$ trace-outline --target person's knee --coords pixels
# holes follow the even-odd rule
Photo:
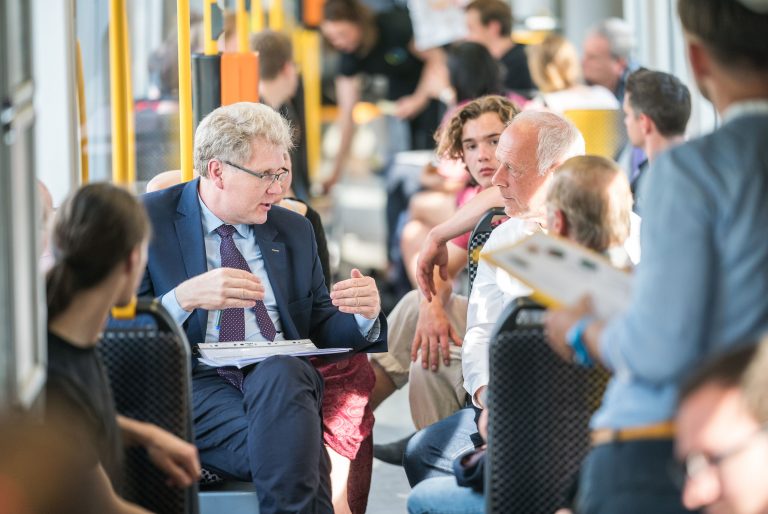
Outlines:
[[[258,382],[256,389],[268,390],[272,393],[278,394],[287,390],[306,389],[315,390],[322,394],[323,382],[321,377],[314,367],[308,362],[300,358],[279,355],[270,357],[260,363],[249,374],[245,382]]]

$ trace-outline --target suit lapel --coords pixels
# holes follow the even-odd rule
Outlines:
[[[197,194],[199,178],[187,183],[182,193],[177,209],[177,216],[174,223],[180,253],[187,279],[203,274],[207,271],[207,266],[198,193]],[[205,332],[204,328],[207,324],[207,311],[200,309],[195,309],[195,318],[199,326],[199,330],[204,338]]]
[[[284,243],[275,241],[277,231],[267,223],[256,225],[252,225],[257,243],[260,249],[270,283],[274,292],[282,326],[286,338],[298,338],[298,332],[290,316],[287,306],[287,299],[290,293],[289,288],[288,276],[289,270],[287,253]]]

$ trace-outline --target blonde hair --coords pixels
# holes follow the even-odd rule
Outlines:
[[[251,160],[254,140],[260,140],[265,144],[282,147],[286,152],[292,148],[290,123],[272,108],[262,104],[246,102],[241,102],[216,108],[200,122],[195,133],[194,156],[194,168],[201,177],[207,177],[208,162],[213,159],[228,160],[236,164],[245,164]]]
[[[580,82],[581,76],[579,57],[573,44],[563,37],[555,34],[550,34],[540,44],[527,47],[529,69],[534,82],[542,93],[555,92],[571,88]]]

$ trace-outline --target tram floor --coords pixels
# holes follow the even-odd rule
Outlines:
[[[406,512],[406,502],[410,489],[403,468],[374,459],[372,482],[367,511],[368,514],[402,514]],[[384,444],[398,440],[412,433],[415,429],[411,420],[408,399],[408,385],[395,393],[378,407],[375,413],[376,421],[374,427],[374,440],[376,444]]]

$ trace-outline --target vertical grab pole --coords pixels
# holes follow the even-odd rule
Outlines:
[[[303,43],[301,47],[303,51],[302,66],[302,73],[304,84],[305,118],[306,128],[308,164],[311,178],[315,177],[319,166],[320,158],[320,128],[321,124],[320,115],[321,104],[320,37],[318,31],[303,29]]]
[[[192,161],[193,147],[191,81],[190,17],[189,12],[189,0],[177,0],[178,61],[179,75],[179,112],[180,134],[180,162],[182,181],[188,181],[192,179],[193,165]]]
[[[126,150],[126,173],[125,178],[127,184],[133,187],[136,181],[136,160],[135,137],[135,118],[132,85],[131,54],[127,12],[125,4],[123,2],[121,19],[122,25],[121,33],[122,37],[123,61],[123,71],[125,83],[124,90],[125,91],[123,100],[125,112]]]
[[[110,80],[112,143],[112,165],[113,183],[118,184],[127,184],[127,161],[126,157],[127,145],[125,117],[125,75],[123,67],[123,52],[121,47],[124,43],[124,38],[121,33],[124,27],[120,17],[124,15],[124,2],[120,0],[110,0],[109,46],[110,68]]]
[[[212,11],[213,7],[217,2],[217,0],[203,0],[204,33],[204,54],[209,56],[218,54],[217,42],[213,37],[213,31],[212,27],[213,23],[213,16]]]
[[[278,32],[282,31],[285,27],[285,20],[283,8],[282,0],[271,0],[268,20],[270,29]]]
[[[84,86],[84,75],[80,42],[76,40],[76,68],[77,90],[79,132],[80,140],[80,155],[81,165],[80,172],[81,184],[87,184],[89,180],[88,136],[87,133],[87,113]]]
[[[242,54],[250,52],[249,37],[249,25],[248,12],[246,8],[246,0],[237,0],[236,7],[236,23],[237,45],[237,51]]]
[[[257,33],[264,29],[264,17],[262,1],[260,0],[251,0],[251,19],[250,17],[251,26],[250,24],[251,33]]]

